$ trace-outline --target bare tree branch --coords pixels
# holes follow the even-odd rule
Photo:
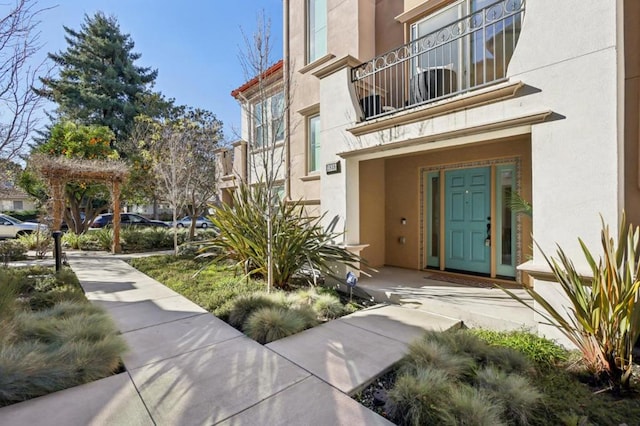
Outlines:
[[[44,61],[36,65],[31,64],[35,55],[40,48],[38,26],[41,14],[51,8],[38,8],[36,0],[16,0],[15,4],[4,17],[0,17],[0,159],[9,160],[21,154],[26,142],[38,125],[41,117],[36,113],[41,106],[43,99],[34,92],[33,87],[39,76],[49,73]]]

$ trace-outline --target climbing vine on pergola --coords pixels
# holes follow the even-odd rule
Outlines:
[[[110,191],[113,207],[113,235],[112,252],[117,253],[121,252],[120,236],[120,199],[121,187],[129,172],[129,167],[125,162],[117,160],[101,160],[71,159],[59,156],[51,157],[41,154],[33,154],[30,160],[35,168],[46,181],[51,189],[53,205],[53,230],[60,230],[64,207],[64,187],[68,182],[77,181],[89,181],[106,183]]]

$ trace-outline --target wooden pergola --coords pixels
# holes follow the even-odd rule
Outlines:
[[[61,228],[64,206],[64,186],[70,181],[86,181],[101,182],[107,184],[111,193],[113,208],[113,234],[112,253],[121,253],[120,234],[120,200],[121,186],[130,171],[126,162],[115,160],[101,160],[71,159],[64,157],[51,157],[40,154],[31,156],[32,163],[46,181],[52,190],[53,212],[53,230],[57,232]]]

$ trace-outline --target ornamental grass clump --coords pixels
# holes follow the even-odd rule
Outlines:
[[[337,318],[344,314],[344,307],[340,300],[337,296],[330,294],[319,294],[313,303],[313,310],[322,318],[328,320]]]
[[[633,350],[640,334],[640,305],[638,301],[640,294],[640,229],[632,225],[626,226],[623,212],[617,242],[610,235],[609,226],[602,221],[601,241],[603,253],[597,261],[581,239],[579,240],[583,253],[592,273],[592,278],[585,278],[578,273],[573,263],[559,246],[556,259],[543,254],[569,304],[565,312],[554,307],[550,301],[533,289],[526,290],[543,309],[535,309],[510,291],[503,289],[510,296],[533,309],[551,323],[581,351],[583,360],[589,371],[598,379],[609,383],[614,392],[629,388],[633,363]]]
[[[12,320],[12,334],[0,340],[0,406],[10,404],[95,380],[112,374],[120,367],[120,355],[126,350],[126,346],[116,327],[106,313],[85,302],[83,303],[65,302],[50,309],[37,312],[22,311],[16,314]]]
[[[260,309],[269,307],[270,308],[283,307],[265,293],[256,292],[252,294],[239,296],[234,301],[227,320],[229,324],[236,328],[241,329],[251,314]]]
[[[409,352],[405,360],[405,369],[411,369],[418,370],[425,367],[433,367],[443,372],[453,379],[458,379],[472,374],[475,365],[473,359],[465,354],[458,354],[452,353],[451,349],[444,344],[434,340],[421,339],[411,343],[409,347]]]
[[[509,424],[526,425],[530,423],[535,413],[536,408],[540,405],[543,399],[543,394],[538,391],[524,376],[517,374],[508,374],[494,367],[487,367],[477,371],[475,379],[476,385],[490,396],[492,400],[498,402],[502,407]]]
[[[305,315],[294,309],[285,309],[277,307],[266,307],[258,310],[251,314],[244,325],[244,332],[251,338],[260,343],[265,344],[297,333],[308,327],[308,319]]]
[[[445,425],[486,426],[500,426],[509,424],[502,418],[503,407],[486,393],[479,389],[469,386],[462,385],[454,387],[450,394],[450,400],[448,401],[446,410],[443,409],[442,420],[439,424]]]
[[[433,407],[441,407],[446,405],[453,390],[453,382],[448,374],[441,370],[429,367],[424,367],[416,370],[413,374],[407,373],[402,374],[398,377],[394,386],[389,392],[385,409],[391,418],[395,419],[400,425],[429,425],[442,424],[443,412]]]

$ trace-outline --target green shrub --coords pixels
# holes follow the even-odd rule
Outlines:
[[[77,234],[71,231],[68,231],[62,235],[61,242],[62,246],[65,247],[78,250],[82,250],[84,245],[85,245],[86,241],[90,239],[90,236],[86,234]]]
[[[450,425],[481,426],[499,426],[508,424],[500,417],[503,410],[500,404],[495,401],[488,395],[482,391],[465,385],[460,385],[453,388],[450,393],[450,399],[446,404],[446,409],[442,408],[442,422],[439,424]]]
[[[522,376],[517,374],[508,374],[495,368],[489,367],[478,371],[475,378],[475,382],[477,386],[488,394],[495,401],[499,402],[503,408],[505,417],[510,424],[521,425],[529,425],[536,408],[542,401],[543,395]]]
[[[87,303],[73,303],[68,301],[39,312],[19,312],[13,319],[13,334],[0,340],[0,406],[17,402],[88,382],[113,374],[120,367],[120,356],[126,349],[125,343],[108,315],[99,308]]]
[[[22,260],[26,258],[26,254],[28,250],[27,246],[18,240],[13,240],[0,240],[0,258],[4,263],[5,265],[10,261]]]
[[[297,310],[293,309],[274,308],[266,307],[253,312],[248,318],[244,325],[244,332],[251,338],[263,344],[269,343],[276,340],[295,334],[305,329],[307,325],[307,318]]]
[[[228,323],[234,327],[240,329],[242,329],[248,317],[254,312],[260,309],[267,307],[273,308],[278,307],[284,308],[283,306],[270,297],[265,293],[254,293],[247,295],[242,295],[234,299],[231,309],[228,316]]]
[[[630,225],[627,229],[623,212],[617,241],[610,236],[609,228],[602,219],[601,241],[604,254],[597,261],[580,238],[579,241],[585,258],[591,269],[593,278],[589,280],[584,278],[579,274],[574,265],[561,248],[557,250],[558,259],[550,258],[543,254],[570,306],[571,316],[567,319],[564,311],[555,310],[551,302],[533,289],[527,289],[533,300],[543,308],[535,311],[552,324],[581,351],[585,363],[595,377],[612,383],[615,392],[629,387],[633,366],[633,354],[634,346],[640,336],[640,295],[640,228]],[[508,290],[502,289],[512,297],[531,308],[529,304]]]
[[[42,230],[40,231],[22,234],[17,239],[26,246],[28,250],[35,250],[38,258],[44,258],[46,252],[53,249],[53,239],[51,233],[47,231]]]
[[[31,310],[38,311],[54,307],[58,303],[69,301],[70,302],[85,303],[86,299],[83,292],[76,287],[69,285],[61,285],[44,292],[39,291],[32,293],[28,299],[28,305]]]
[[[242,184],[234,194],[233,208],[230,204],[222,204],[211,218],[220,233],[205,247],[205,251],[212,251],[221,257],[227,257],[236,262],[237,266],[248,274],[267,277],[267,245],[269,232],[265,212],[272,211],[272,224],[273,282],[275,287],[280,288],[286,287],[293,275],[303,267],[310,265],[314,268],[332,275],[331,266],[337,263],[347,264],[357,269],[360,257],[332,243],[340,236],[333,232],[332,228],[326,229],[321,225],[322,218],[312,218],[305,215],[302,204],[298,202],[293,203],[276,200],[275,204],[267,189],[262,185],[248,186]]]
[[[113,239],[113,229],[109,227],[104,227],[95,230],[91,230],[90,233],[91,239],[96,243],[98,250],[110,251],[112,247]]]
[[[417,426],[442,424],[443,414],[439,408],[445,406],[453,389],[453,383],[450,377],[444,371],[429,367],[424,367],[416,370],[413,374],[405,373],[398,377],[393,388],[388,392],[388,400],[385,409],[392,418],[401,425],[413,425]]]
[[[405,369],[410,369],[418,370],[429,367],[440,370],[446,374],[452,379],[458,379],[462,377],[471,375],[474,367],[474,363],[472,358],[463,353],[458,354],[452,353],[449,347],[442,343],[434,340],[421,339],[411,343],[409,346],[409,351],[405,359]]]
[[[482,329],[473,329],[468,332],[477,336],[491,345],[508,347],[518,351],[524,354],[531,360],[538,364],[548,366],[552,366],[561,361],[565,361],[568,357],[568,353],[564,348],[549,340],[524,330],[504,332]]]
[[[317,297],[313,303],[313,309],[315,310],[319,317],[326,319],[334,319],[340,317],[344,312],[344,307],[340,301],[338,297],[330,294],[322,294],[317,296]]]

